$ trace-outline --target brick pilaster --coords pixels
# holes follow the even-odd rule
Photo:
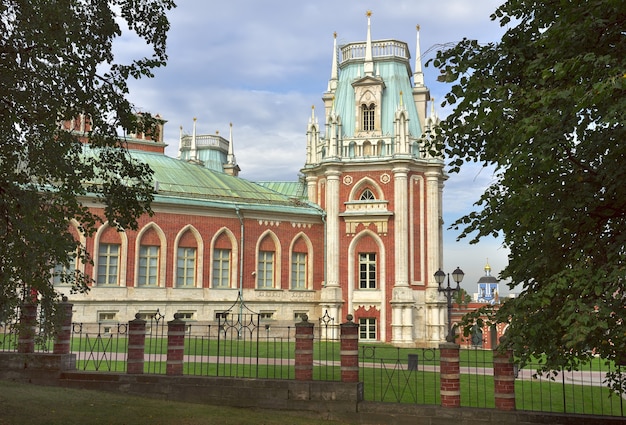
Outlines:
[[[141,316],[137,313],[134,320],[128,321],[128,342],[127,365],[127,374],[144,374],[144,369],[145,338],[146,336],[146,321],[139,318]]]
[[[59,312],[63,315],[60,329],[56,334],[53,349],[54,354],[70,354],[70,347],[72,328],[72,314],[73,304],[68,302],[66,297],[63,297],[63,302],[59,304]]]
[[[439,345],[440,351],[440,387],[441,407],[452,408],[460,407],[460,374],[459,355],[460,345],[453,343],[443,343]]]
[[[301,322],[296,323],[296,336],[295,359],[295,379],[304,381],[308,380],[312,380],[313,372],[313,340],[314,324],[308,321],[308,317],[304,315]]]
[[[174,320],[168,322],[168,339],[167,354],[166,375],[183,375],[184,344],[185,334],[185,322],[181,320],[178,313],[174,315]]]
[[[512,411],[516,409],[515,398],[515,375],[512,351],[510,350],[500,352],[496,350],[493,355],[494,369],[494,388],[495,406],[497,410]]]
[[[17,353],[34,353],[34,345],[35,329],[37,310],[37,303],[26,302],[20,309],[20,318]]]
[[[358,358],[359,348],[358,339],[359,325],[353,322],[353,317],[350,313],[347,317],[347,322],[340,325],[340,346],[341,368],[341,382],[359,382],[359,369]]]

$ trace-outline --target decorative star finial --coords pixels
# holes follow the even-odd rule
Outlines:
[[[372,13],[371,9],[370,11],[369,9],[366,13],[366,15],[368,18],[371,17]]]
[[[337,33],[336,30],[333,34],[334,38],[337,38]]]

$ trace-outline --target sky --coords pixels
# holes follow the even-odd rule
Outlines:
[[[372,10],[371,23],[372,39],[395,39],[407,42],[411,52],[411,67],[415,64],[416,26],[420,25],[420,40],[423,63],[433,58],[438,49],[465,37],[485,42],[498,41],[505,30],[489,17],[504,0],[441,0],[437,1],[403,0],[318,0],[309,2],[278,0],[236,0],[232,1],[178,0],[178,7],[168,14],[171,26],[168,36],[168,65],[155,71],[155,78],[131,81],[129,97],[138,110],[161,115],[167,122],[164,131],[167,156],[177,156],[180,127],[189,135],[196,116],[198,134],[213,134],[217,131],[228,140],[229,124],[233,124],[234,153],[241,170],[239,176],[252,181],[295,181],[305,162],[307,125],[312,106],[323,112],[322,94],[326,91],[331,69],[333,33],[337,32],[337,45],[365,40],[367,28],[366,11]],[[456,241],[459,231],[447,230],[450,224],[471,210],[492,179],[492,172],[474,164],[466,164],[460,174],[451,174],[444,187],[444,272],[450,273],[458,266],[466,273],[462,286],[470,293],[477,292],[477,280],[485,274],[484,267],[488,260],[495,276],[507,265],[508,252],[499,238],[482,239],[477,245],[469,245],[468,240]],[[439,106],[450,86],[436,81],[438,71],[431,66],[424,68],[425,81],[437,103],[437,113],[442,120],[451,110]],[[141,41],[124,36],[116,46],[118,59],[147,53]],[[509,292],[505,284],[500,284],[501,295]],[[323,116],[317,114],[323,127]]]

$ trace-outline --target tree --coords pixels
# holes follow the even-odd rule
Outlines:
[[[506,342],[524,362],[535,356],[545,355],[544,371],[576,367],[595,353],[606,359],[619,361],[626,348],[625,320],[626,213],[626,41],[624,31],[626,4],[617,0],[602,0],[573,2],[512,0],[499,7],[490,18],[509,28],[498,43],[483,44],[467,39],[440,53],[431,61],[441,72],[439,80],[453,84],[444,101],[455,109],[443,122],[439,141],[430,148],[445,151],[452,172],[457,172],[465,161],[478,162],[494,170],[492,183],[476,203],[474,211],[456,221],[452,227],[461,230],[459,238],[470,237],[472,242],[491,235],[500,235],[510,250],[508,266],[501,272],[501,279],[509,279],[511,288],[521,285],[521,294],[490,315],[493,321],[509,323]],[[467,318],[468,323],[478,318],[480,313]]]
[[[139,118],[126,98],[129,78],[152,77],[151,69],[166,65],[166,35],[169,25],[165,12],[175,6],[171,0],[4,0],[0,5],[0,321],[8,320],[22,302],[38,299],[45,314],[47,325],[53,325],[59,296],[52,285],[52,275],[72,285],[73,291],[87,291],[91,279],[77,270],[76,261],[89,262],[90,258],[86,249],[69,229],[72,218],[79,222],[79,231],[89,235],[104,219],[121,229],[136,227],[136,218],[150,211],[152,196],[151,170],[144,164],[134,161],[124,147],[120,132],[149,132],[155,129],[155,119],[147,113]],[[120,37],[125,26],[125,32],[145,42],[148,54],[129,63],[116,62],[114,55],[115,41]],[[60,124],[80,116],[86,120],[85,130],[69,131]],[[105,217],[96,216],[84,203],[86,199],[104,204]]]
[[[460,290],[455,292],[454,295],[454,303],[455,303],[462,306],[466,306],[472,301],[472,297],[469,294],[464,288],[460,288]]]

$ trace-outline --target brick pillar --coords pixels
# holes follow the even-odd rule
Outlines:
[[[341,368],[341,382],[359,382],[359,370],[358,357],[359,351],[358,336],[359,326],[353,322],[353,317],[350,313],[347,317],[347,322],[340,325],[340,346]]]
[[[128,342],[127,365],[127,374],[144,374],[144,369],[145,338],[146,336],[146,321],[139,318],[141,314],[137,313],[134,320],[128,321]]]
[[[515,394],[515,375],[512,351],[510,350],[502,351],[494,350],[493,356],[494,378],[494,388],[495,406],[497,410],[512,411],[516,409]]]
[[[304,315],[301,322],[295,324],[296,332],[295,361],[295,379],[305,381],[312,380],[313,372],[313,340],[314,324],[308,321],[308,317]]]
[[[17,349],[18,353],[34,353],[34,349],[35,345],[34,341],[37,310],[37,304],[28,302],[21,306],[19,327],[18,344]]]
[[[460,374],[459,357],[460,345],[453,343],[447,342],[439,345],[440,353],[440,385],[441,407],[452,408],[460,407]]]
[[[63,315],[61,325],[61,329],[56,334],[53,349],[53,354],[70,354],[70,347],[72,328],[72,312],[73,304],[68,302],[67,301],[67,297],[63,297],[63,301],[59,305],[59,312]]]
[[[168,339],[167,354],[166,375],[183,375],[183,369],[184,346],[185,332],[185,321],[181,320],[179,315],[177,312],[174,316],[174,320],[168,322]]]

